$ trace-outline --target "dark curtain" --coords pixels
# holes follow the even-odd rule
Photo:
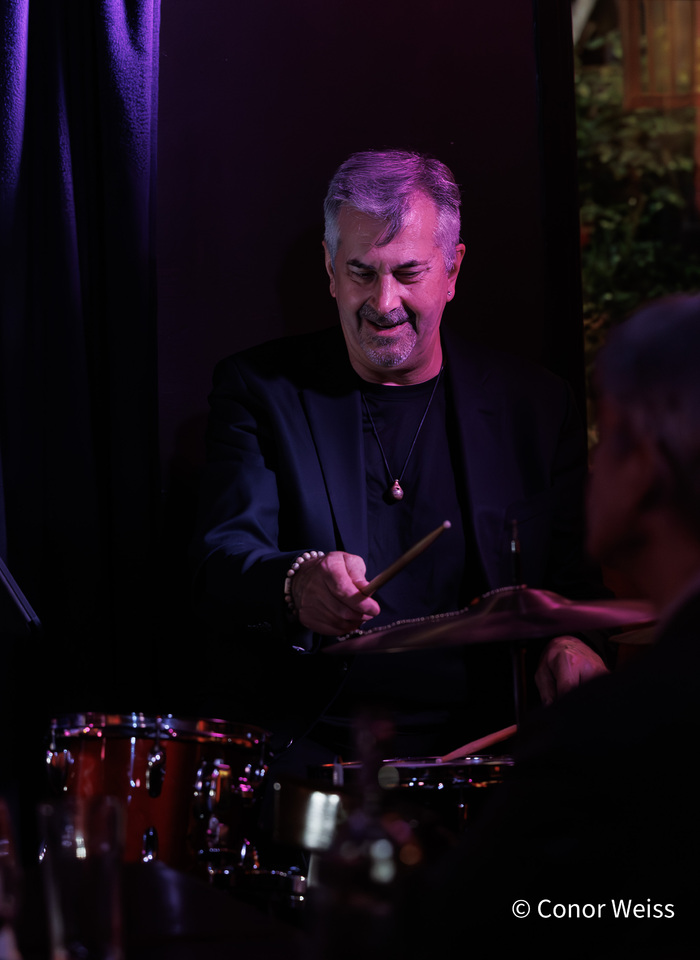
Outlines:
[[[60,712],[149,710],[156,695],[158,498],[157,379],[154,229],[160,0],[0,0],[2,16],[0,219],[0,549],[8,567],[42,622],[39,634],[24,632],[4,618],[1,692],[5,711],[11,709],[15,737]]]

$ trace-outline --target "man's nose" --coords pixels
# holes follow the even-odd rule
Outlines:
[[[400,286],[392,274],[388,274],[384,275],[380,274],[377,278],[376,285],[372,300],[372,304],[379,314],[384,315],[388,314],[393,310],[402,305],[400,293]]]

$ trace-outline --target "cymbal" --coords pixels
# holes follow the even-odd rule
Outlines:
[[[407,652],[431,648],[548,638],[593,629],[604,629],[654,623],[655,610],[647,601],[606,599],[574,601],[549,591],[518,586],[492,591],[460,611],[398,621],[371,631],[356,631],[341,638],[338,643],[326,648],[326,652],[333,654]]]

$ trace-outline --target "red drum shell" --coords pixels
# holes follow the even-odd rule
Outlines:
[[[175,869],[188,869],[196,866],[207,828],[195,809],[195,793],[202,769],[224,768],[234,788],[235,802],[226,804],[227,846],[241,847],[245,841],[244,807],[249,806],[266,771],[266,749],[268,734],[257,727],[211,719],[183,719],[167,716],[150,718],[142,714],[120,715],[87,713],[58,718],[51,724],[51,739],[47,760],[52,777],[61,779],[59,786],[66,794],[86,797],[104,795],[117,797],[123,802],[126,814],[125,861],[134,862],[144,860],[144,836],[155,829],[158,839],[157,858]],[[149,757],[159,746],[165,749],[164,773],[159,795],[153,796],[148,788]]]

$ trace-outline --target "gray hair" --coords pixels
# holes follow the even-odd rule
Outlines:
[[[386,222],[387,228],[379,244],[385,245],[391,242],[401,229],[415,193],[421,192],[434,202],[437,211],[436,244],[442,251],[447,272],[453,268],[460,231],[460,191],[450,170],[441,162],[426,155],[401,150],[359,152],[352,155],[339,167],[330,183],[324,204],[325,222],[325,240],[334,267],[340,238],[338,220],[341,208],[346,205]]]
[[[658,300],[644,307],[612,331],[596,362],[597,385],[600,392],[614,399],[625,413],[626,424],[617,440],[622,445],[633,443],[636,437],[645,436],[655,442],[666,467],[655,494],[658,500],[684,518],[700,539],[700,295],[679,294]]]

